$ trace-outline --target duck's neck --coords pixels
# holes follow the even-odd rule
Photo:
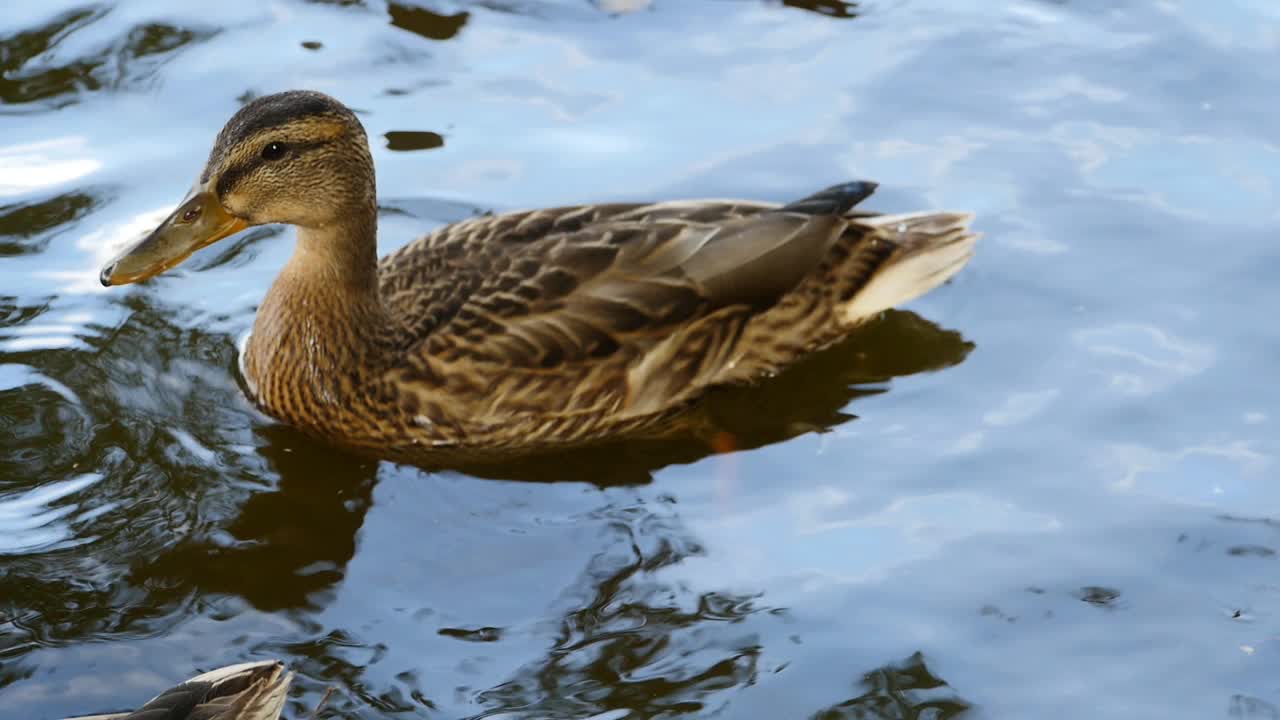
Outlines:
[[[392,325],[377,288],[376,212],[371,207],[368,213],[353,214],[352,220],[320,227],[300,228],[294,253],[273,284],[258,311],[244,361],[244,372],[259,401],[275,416],[290,416],[290,406],[312,407],[340,403],[351,393],[359,393],[362,376],[377,370],[375,361],[386,354],[379,351]]]
[[[370,208],[368,212],[354,213],[341,222],[315,227],[299,227],[294,252],[280,278],[291,282],[314,283],[330,287],[330,292],[340,292],[358,299],[377,300],[376,210]]]

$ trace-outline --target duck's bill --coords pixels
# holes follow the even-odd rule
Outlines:
[[[102,269],[100,280],[104,286],[129,284],[145,280],[178,265],[196,251],[249,226],[245,221],[226,212],[211,192],[200,190],[193,193],[154,231],[122,252]]]

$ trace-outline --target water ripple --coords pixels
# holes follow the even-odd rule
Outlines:
[[[76,537],[73,525],[86,522],[110,510],[113,504],[104,505],[90,510],[82,510],[78,506],[59,502],[98,483],[103,477],[97,473],[88,473],[66,480],[45,484],[28,491],[0,497],[0,554],[10,555],[69,548],[93,541],[93,537]]]

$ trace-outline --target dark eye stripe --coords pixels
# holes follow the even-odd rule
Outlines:
[[[261,166],[279,159],[271,160],[266,159],[258,154],[242,164],[227,168],[218,179],[216,187],[216,192],[219,197],[226,195],[247,176],[253,173]],[[289,143],[286,148],[296,156],[328,144],[329,140],[297,143]]]

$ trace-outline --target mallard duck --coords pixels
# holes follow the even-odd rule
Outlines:
[[[265,413],[339,445],[394,452],[422,448],[534,449],[578,444],[653,430],[717,386],[752,382],[843,339],[861,322],[944,283],[970,259],[977,235],[968,230],[971,215],[943,212],[879,215],[852,209],[876,190],[875,182],[846,182],[784,205],[734,199],[584,205],[479,216],[444,226],[379,260],[376,253],[375,171],[365,130],[353,111],[318,91],[291,91],[261,97],[244,105],[220,131],[194,190],[156,230],[125,250],[101,270],[103,285],[133,284],[173,267],[199,249],[256,224],[283,223],[298,227],[295,250],[261,303],[240,364],[248,392]]]
[[[132,712],[76,717],[67,720],[277,720],[280,716],[293,675],[285,671],[283,663],[273,660],[228,666],[198,675],[164,692]]]

